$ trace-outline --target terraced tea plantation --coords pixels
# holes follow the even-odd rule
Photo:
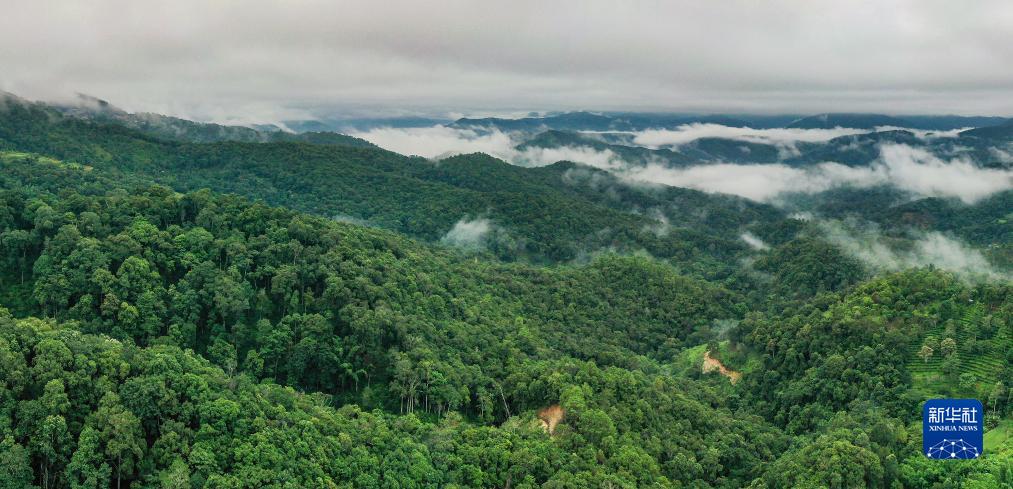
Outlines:
[[[938,324],[927,332],[923,340],[911,343],[908,368],[912,374],[913,388],[928,396],[963,396],[985,399],[994,385],[999,381],[1007,353],[1013,343],[1013,324],[1004,323],[997,318],[987,314],[981,306],[969,306],[959,319]],[[953,339],[952,347],[945,344],[947,339]],[[926,346],[932,349],[930,354],[922,349]]]

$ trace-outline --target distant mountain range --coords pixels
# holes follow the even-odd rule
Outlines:
[[[1013,140],[1013,120],[996,117],[972,116],[894,116],[878,114],[831,113],[802,117],[791,115],[707,115],[618,112],[597,113],[582,111],[516,118],[463,118],[451,121],[418,117],[285,121],[286,131],[272,125],[252,127],[199,122],[153,113],[130,113],[102,99],[81,94],[68,101],[49,103],[30,102],[11,94],[0,93],[3,98],[46,107],[72,119],[126,127],[163,140],[193,143],[230,142],[295,142],[356,147],[376,147],[373,143],[327,129],[340,126],[354,132],[379,127],[404,128],[443,125],[453,128],[483,131],[498,130],[520,135],[517,150],[575,147],[611,152],[631,164],[659,163],[671,167],[683,167],[701,163],[722,162],[745,164],[782,163],[795,166],[831,161],[852,166],[867,165],[879,156],[879,143],[889,142],[921,147],[941,156],[966,154],[983,166],[1008,168],[1012,165],[1008,143]],[[735,128],[774,129],[822,129],[849,128],[869,130],[869,133],[842,136],[825,142],[795,142],[788,145],[725,137],[702,137],[677,146],[654,148],[635,143],[633,132],[651,129],[675,129],[688,124],[712,124]],[[969,127],[954,137],[922,138],[913,131],[949,131]]]
[[[963,137],[971,137],[996,140],[1013,140],[1013,120],[1009,120],[1004,123],[996,125],[980,127],[959,133]]]
[[[587,148],[598,152],[609,151],[627,163],[635,165],[660,164],[671,168],[686,167],[702,163],[768,164],[779,163],[791,166],[804,166],[830,161],[850,166],[862,166],[870,164],[880,156],[880,145],[884,143],[902,144],[927,150],[941,157],[951,157],[958,154],[970,157],[984,167],[1010,168],[1011,162],[1006,156],[1009,148],[999,151],[1010,138],[1013,125],[1008,124],[1003,126],[988,127],[963,132],[957,137],[923,138],[908,130],[896,129],[841,136],[822,142],[800,142],[777,144],[718,137],[703,137],[676,146],[649,148],[636,144],[633,135],[621,132],[593,133],[550,129],[536,134],[515,147],[522,152],[537,148]]]
[[[154,113],[131,113],[117,107],[104,100],[83,94],[77,94],[73,100],[45,104],[67,116],[99,123],[107,123],[121,125],[166,140],[201,143],[229,141],[242,142],[311,142],[317,144],[334,144],[369,147],[373,145],[364,140],[333,132],[317,131],[289,132],[267,126],[256,128],[242,126],[200,122]],[[25,103],[32,103],[10,94],[0,94],[0,97],[18,99]]]
[[[36,185],[33,162],[46,162],[57,171],[88,167],[87,172],[68,175],[53,189],[72,188],[91,193],[114,184],[129,188],[157,183],[182,192],[208,188],[320,215],[366,222],[428,241],[438,241],[464,219],[488,219],[510,231],[492,252],[505,259],[558,262],[576,259],[584,249],[647,250],[651,255],[672,258],[709,274],[735,262],[738,253],[748,249],[738,236],[744,226],[768,225],[786,217],[782,210],[737,196],[675,187],[629,185],[618,175],[568,160],[566,151],[545,167],[526,168],[477,152],[434,161],[390,152],[360,139],[331,132],[291,133],[195,122],[161,115],[133,115],[100,100],[84,99],[79,103],[54,106],[4,95],[0,100],[0,152],[7,160],[0,178],[12,178],[29,187]],[[609,151],[628,165],[659,164],[675,168],[717,163],[807,165],[830,161],[852,166],[868,165],[880,157],[881,143],[907,144],[949,158],[963,154],[981,166],[1010,168],[1009,124],[965,132],[959,137],[926,138],[909,130],[891,130],[848,135],[821,142],[770,143],[707,136],[669,147],[642,147],[631,132],[588,132],[548,129],[526,122],[533,130],[517,139],[518,152],[551,148]],[[824,214],[845,216],[854,212],[858,204],[874,202],[856,211],[870,216],[913,198],[894,188],[859,189],[862,199],[840,190],[808,198],[807,207],[819,207]],[[947,228],[983,246],[995,243],[994,237],[1007,226],[1009,190],[973,208],[988,219],[974,228]],[[603,126],[608,116],[576,113],[549,120]],[[948,200],[946,204],[928,209],[935,215],[955,214],[962,205]],[[883,214],[884,224],[915,217]],[[658,221],[679,230],[657,228]],[[963,222],[939,218],[940,222]]]
[[[713,114],[575,111],[517,118],[492,117],[451,119],[417,116],[385,117],[350,117],[332,116],[306,120],[288,120],[273,124],[245,126],[199,122],[153,113],[130,113],[100,98],[78,93],[72,100],[46,103],[66,115],[98,122],[114,122],[165,138],[198,142],[230,141],[251,142],[302,140],[292,134],[359,132],[381,127],[410,128],[444,125],[454,128],[495,129],[503,131],[541,132],[547,130],[616,132],[655,129],[671,129],[690,124],[711,124],[741,128],[770,129],[774,128],[827,129],[837,128],[872,129],[887,127],[932,131],[948,131],[972,128],[961,135],[1003,139],[1013,138],[1013,119],[992,116],[910,115],[899,116],[869,113],[828,113],[805,116],[794,114],[759,115],[755,114]],[[351,144],[355,142],[341,138],[334,143]],[[18,98],[12,94],[0,92],[0,96]],[[316,135],[317,141],[326,141],[326,136]]]
[[[832,113],[801,117],[793,115],[774,115],[770,116],[713,114],[709,115],[673,114],[568,112],[561,114],[513,119],[491,117],[478,119],[464,118],[454,121],[450,127],[498,129],[504,131],[537,131],[549,129],[581,131],[636,131],[648,129],[670,129],[689,124],[716,124],[731,127],[750,127],[759,129],[782,128],[815,129],[849,128],[862,129],[874,129],[880,127],[893,127],[937,131],[993,126],[1007,123],[1008,119],[1000,117],[939,115],[901,117],[879,114],[864,114]]]

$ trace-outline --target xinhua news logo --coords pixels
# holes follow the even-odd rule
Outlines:
[[[923,408],[923,452],[930,459],[973,459],[981,456],[983,449],[983,405],[976,399],[934,399],[926,402]]]

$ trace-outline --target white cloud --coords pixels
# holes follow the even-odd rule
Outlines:
[[[841,185],[868,186],[878,182],[876,176],[870,169],[853,168],[835,163],[823,163],[814,167],[802,169],[780,164],[752,165],[732,164],[714,164],[675,169],[657,164],[651,164],[644,167],[632,167],[621,173],[626,180],[659,183],[672,186],[690,188],[711,192],[732,194],[758,201],[770,201],[787,192],[816,193]]]
[[[740,238],[755,250],[760,251],[768,249],[770,247],[758,237],[748,232],[745,232],[740,235]]]
[[[521,166],[535,167],[548,165],[560,161],[571,161],[606,170],[617,170],[625,165],[624,161],[611,150],[600,151],[586,146],[566,146],[549,148],[531,147],[519,151],[514,147],[521,141],[515,135],[494,129],[484,130],[462,129],[438,125],[419,128],[397,128],[383,127],[349,133],[353,136],[367,140],[383,148],[403,154],[439,159],[459,154],[482,152]]]
[[[624,160],[610,150],[599,151],[593,148],[585,146],[563,146],[565,147],[544,148],[530,147],[521,152],[518,152],[510,157],[513,163],[528,166],[542,166],[561,161],[572,161],[605,170],[618,170],[626,166]]]
[[[956,197],[967,203],[972,203],[994,193],[1013,188],[1013,171],[980,168],[964,157],[945,161],[924,150],[904,145],[882,145],[880,159],[866,167],[851,167],[831,162],[800,168],[780,164],[758,165],[721,164],[695,166],[681,169],[674,169],[654,164],[639,168],[630,167],[620,174],[630,180],[652,182],[707,191],[733,194],[759,201],[770,201],[785,193],[815,193],[843,186],[867,187],[888,184],[920,196]]]
[[[399,128],[381,127],[359,132],[352,132],[350,135],[364,139],[384,148],[401,154],[422,156],[428,158],[440,158],[457,154],[482,152],[499,157],[512,153],[515,142],[508,134],[500,131],[479,131],[436,125],[436,126],[416,128]]]
[[[949,161],[945,161],[924,150],[904,145],[883,145],[881,149],[881,164],[873,167],[873,171],[886,174],[883,179],[902,189],[921,195],[951,197],[957,197],[967,203],[972,203],[996,192],[1013,188],[1013,172],[1005,170],[979,168],[968,158],[956,158]]]
[[[671,229],[671,225],[669,220],[659,208],[651,208],[644,214],[654,221],[650,224],[645,224],[644,229],[655,234],[657,236],[662,237],[668,235]]]
[[[653,129],[633,133],[635,144],[653,148],[682,145],[701,138],[723,138],[751,142],[784,146],[793,145],[798,142],[822,142],[842,136],[867,133],[872,131],[864,129],[838,128],[830,129],[802,129],[782,128],[762,129],[730,127],[718,124],[705,124],[696,123],[679,126],[674,129]]]
[[[1013,164],[1013,154],[1009,151],[994,147],[989,149],[990,153],[998,160],[1003,163],[1008,164]]]
[[[469,249],[475,249],[485,247],[485,239],[493,228],[492,224],[488,219],[482,218],[471,220],[462,217],[453,227],[441,240],[442,243],[453,246]]]
[[[945,160],[925,150],[901,144],[881,144],[879,159],[867,166],[855,167],[829,162],[802,167],[779,164],[706,164],[674,169],[663,163],[631,164],[610,150],[601,151],[585,146],[568,146],[549,148],[529,147],[522,151],[515,149],[521,137],[496,130],[459,129],[440,125],[421,128],[377,128],[353,134],[392,151],[435,158],[465,153],[483,152],[520,166],[543,166],[563,160],[571,161],[610,171],[628,181],[648,182],[742,196],[757,201],[771,201],[786,193],[816,193],[843,186],[868,187],[880,185],[891,185],[919,196],[957,197],[967,203],[972,203],[994,193],[1013,188],[1013,170],[980,168],[964,155]],[[727,128],[726,137],[736,133],[740,139],[761,140],[789,147],[796,141],[816,141],[854,130],[762,130]],[[689,129],[685,131],[645,131],[636,137],[651,133],[671,135],[666,139],[659,138],[652,141],[686,141],[703,136],[702,132]],[[719,125],[693,125],[710,131]]]
[[[873,227],[861,227],[853,224],[849,225],[836,221],[823,221],[819,225],[828,241],[877,270],[893,271],[930,265],[956,273],[966,278],[1010,279],[1009,274],[997,271],[979,251],[957,240],[938,232],[931,232],[917,238],[909,249],[897,249]]]
[[[1002,0],[979,0],[971,9],[959,2],[894,0],[850,2],[772,0],[767,2],[678,0],[652,3],[578,0],[487,2],[453,0],[368,2],[358,1],[180,0],[153,4],[123,0],[54,0],[43,2],[7,2],[0,18],[0,88],[35,97],[48,93],[81,91],[110,99],[130,110],[229,119],[260,107],[258,117],[268,117],[278,108],[340,108],[340,112],[363,108],[460,110],[466,112],[489,110],[628,109],[699,111],[825,112],[830,111],[940,112],[1009,114],[1013,109],[1013,64],[1006,40],[1013,27],[1013,4]],[[835,19],[829,32],[825,19]]]
[[[332,216],[332,219],[337,222],[362,226],[369,226],[369,222],[363,219],[357,217],[339,213]]]
[[[955,138],[959,137],[959,133],[973,128],[971,127],[966,127],[942,131],[938,130],[927,130],[893,126],[877,126],[875,129],[876,132],[898,130],[910,132],[920,139],[925,140],[929,140],[943,138]]]

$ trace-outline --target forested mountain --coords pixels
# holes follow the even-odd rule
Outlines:
[[[530,131],[539,130],[544,128],[578,130],[589,130],[596,131],[619,130],[628,129],[628,124],[624,121],[620,121],[606,115],[587,112],[572,112],[542,117],[530,117],[517,119],[489,118],[471,119],[467,118],[457,119],[452,126],[462,127],[493,128],[505,131],[525,130]]]
[[[654,148],[638,145],[631,133],[585,133],[550,130],[539,133],[523,141],[516,148],[522,151],[532,148],[577,148],[611,152],[628,164],[637,165],[659,164],[672,168],[684,168],[705,163],[766,164],[784,164],[797,167],[805,167],[827,162],[833,162],[855,167],[868,166],[881,158],[880,147],[884,144],[907,145],[923,149],[941,157],[961,156],[970,158],[984,167],[1009,168],[1013,165],[1008,148],[1004,144],[1011,125],[985,127],[961,132],[959,138],[930,138],[920,137],[909,130],[893,129],[835,137],[823,142],[798,142],[786,144],[721,137],[700,137],[678,145],[666,145]]]
[[[1013,442],[1008,437],[1013,411],[1013,292],[1007,279],[972,279],[930,265],[883,273],[827,239],[817,223],[748,199],[660,185],[635,185],[607,171],[569,162],[525,169],[479,153],[432,161],[359,145],[302,142],[199,142],[143,132],[119,120],[83,120],[45,106],[15,101],[0,108],[0,488],[181,487],[724,487],[1007,487],[1013,484]],[[906,199],[889,189],[861,189],[864,206],[846,189],[802,206],[838,220],[859,214],[885,227],[903,222],[887,237],[913,247],[915,230],[945,231],[978,247],[1009,251],[1009,190],[968,205],[952,199]],[[940,463],[921,454],[920,402],[939,395],[980,398],[986,406],[989,443],[982,459]],[[460,246],[466,238],[480,239],[481,247]]]
[[[652,162],[657,163],[662,163],[670,167],[681,167],[700,161],[682,151],[675,151],[669,148],[652,149],[634,145],[629,136],[618,133],[590,134],[557,130],[547,130],[540,133],[518,145],[516,149],[523,151],[538,148],[548,149],[563,147],[573,147],[588,148],[598,151],[610,151],[624,161],[635,164],[644,165]]]
[[[847,128],[873,129],[879,127],[908,128],[935,131],[943,131],[1001,125],[1008,120],[1002,117],[938,115],[910,115],[897,117],[881,114],[830,113],[807,116],[788,115],[722,114],[701,115],[697,114],[659,114],[628,112],[571,112],[511,119],[494,117],[480,118],[462,118],[452,122],[451,127],[490,129],[505,131],[537,131],[550,130],[579,131],[636,131],[648,129],[669,129],[692,124],[714,124],[730,127],[818,129]],[[440,121],[429,120],[429,126]],[[307,124],[307,128],[317,127]]]
[[[779,162],[784,151],[775,145],[716,137],[702,137],[676,147],[649,148],[636,145],[632,136],[624,133],[598,133],[594,134],[556,130],[547,130],[536,135],[518,145],[516,149],[524,151],[534,148],[550,149],[563,147],[576,148],[589,148],[600,152],[609,151],[627,164],[646,166],[650,164],[659,164],[672,168],[685,168],[705,162],[763,163]]]
[[[346,117],[332,118],[325,117],[308,120],[284,120],[281,125],[290,130],[298,133],[311,132],[338,132],[361,131],[376,128],[411,128],[426,127],[453,122],[449,119],[418,116],[361,117]],[[265,130],[279,130],[278,124],[272,124],[261,127]]]
[[[1002,124],[1008,121],[1008,118],[995,116],[960,116],[952,115],[938,116],[907,115],[902,118],[910,123],[910,127],[919,129],[939,131],[944,131],[960,129],[993,126]]]
[[[678,136],[673,143],[647,145],[637,139],[645,133],[630,131],[585,131],[537,128],[522,138],[514,148],[523,153],[535,149],[568,149],[609,154],[629,165],[637,166],[660,165],[670,168],[687,168],[707,163],[762,164],[783,164],[800,168],[831,162],[857,167],[870,166],[882,157],[880,149],[884,144],[904,145],[924,150],[937,157],[948,159],[964,157],[983,167],[1008,169],[1013,167],[1012,149],[1008,144],[1012,134],[1009,123],[963,131],[958,134],[941,135],[937,133],[875,126],[868,131],[831,137],[825,141],[780,141],[763,138],[761,130],[745,129],[760,133],[751,137],[727,137],[719,135],[722,131],[707,132],[714,127],[684,126],[672,133],[701,131],[697,137]],[[833,126],[826,131],[840,130],[839,126]]]
[[[969,137],[1005,141],[1013,140],[1013,120],[1008,120],[1000,124],[992,125],[968,130],[960,133],[961,137]]]
[[[908,115],[896,117],[882,114],[866,114],[828,113],[802,118],[787,124],[786,127],[793,128],[813,129],[818,128],[828,129],[837,127],[871,129],[879,127],[909,128],[936,131],[947,131],[951,130],[992,126],[1004,123],[1005,119],[1001,117],[940,115]]]
[[[326,216],[346,216],[429,240],[439,240],[460,220],[488,219],[503,230],[489,244],[494,253],[506,259],[569,260],[602,247],[612,246],[629,250],[643,248],[665,257],[712,254],[709,241],[737,236],[739,226],[779,218],[779,211],[741,199],[678,189],[659,189],[626,185],[601,171],[564,164],[535,169],[520,168],[483,155],[460,156],[436,163],[363,146],[277,143],[261,144],[227,142],[204,144],[160,140],[119,126],[88,123],[75,118],[61,118],[45,106],[9,101],[0,115],[0,146],[12,150],[36,152],[92,166],[117,179],[138,182],[158,182],[182,191],[207,187],[216,191],[234,193]],[[659,221],[641,214],[655,211],[680,227],[672,236],[652,231]],[[701,212],[686,215],[678,208],[691,201]],[[615,191],[602,193],[604,187]]]
[[[315,131],[304,130],[297,133],[285,132],[277,128],[266,130],[258,130],[249,127],[196,122],[180,118],[151,113],[130,113],[112,105],[106,101],[79,93],[75,98],[67,102],[50,104],[51,107],[62,114],[75,118],[102,123],[111,123],[134,129],[144,134],[167,140],[200,143],[225,141],[246,142],[308,142],[316,144],[324,144],[369,147],[374,145],[363,140],[325,130]],[[30,105],[28,101],[20,100],[11,94],[0,93],[0,98],[23,105]]]
[[[785,127],[800,129],[829,129],[837,127],[868,129],[884,126],[893,127],[912,127],[910,123],[903,119],[881,114],[858,114],[836,113],[827,113],[806,117],[793,122]]]

